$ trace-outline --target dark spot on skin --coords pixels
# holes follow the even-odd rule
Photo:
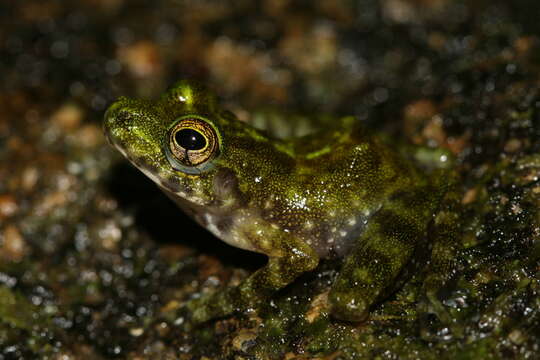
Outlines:
[[[352,259],[355,266],[342,270],[346,272],[350,272],[350,276],[340,276],[342,283],[340,285],[349,288],[366,289],[370,288],[370,296],[377,297],[377,294],[373,293],[372,284],[373,283],[377,283],[382,284],[386,278],[390,275],[388,272],[392,267],[393,259],[383,252],[373,247],[366,247],[362,251],[354,253]],[[363,271],[358,272],[359,265]]]
[[[239,194],[238,185],[238,180],[236,176],[233,171],[229,169],[224,168],[219,170],[214,177],[213,183],[214,189],[215,194],[218,199],[225,199],[229,198],[233,195]]]
[[[378,222],[382,238],[398,240],[403,246],[412,246],[416,244],[421,235],[422,226],[412,218],[397,213],[391,210],[380,210],[377,214],[376,221]]]
[[[194,192],[192,188],[190,187],[183,186],[181,189],[185,194],[189,196],[193,195]]]
[[[417,187],[417,188],[398,191],[394,193],[389,197],[389,201],[393,202],[397,202],[405,208],[424,208],[427,204],[433,200],[432,196],[433,190],[428,185],[423,187]]]
[[[379,153],[376,151],[369,151],[368,155],[363,157],[363,165],[367,167],[366,171],[372,171],[373,173],[378,172],[379,169],[382,163],[381,157]]]
[[[228,234],[233,223],[233,219],[231,217],[227,216],[226,217],[222,217],[217,221],[216,226],[219,231],[224,234]]]
[[[175,192],[182,191],[186,193],[187,195],[189,189],[182,187],[182,186],[178,179],[172,176],[169,177],[160,179],[160,184],[171,191]]]
[[[386,271],[391,268],[391,264],[396,261],[390,257],[382,251],[378,249],[370,247],[370,248],[366,249],[363,255],[363,259],[377,259],[377,261],[370,261],[370,266],[369,268],[372,273],[376,274],[380,274]]]
[[[133,122],[133,114],[131,109],[121,107],[120,109],[116,108],[114,109],[117,110],[110,113],[107,110],[105,117],[107,120],[118,124],[114,126],[116,126],[120,128],[127,128],[129,124]]]
[[[188,213],[202,226],[206,228],[209,224],[207,220],[207,217],[203,215],[205,214],[199,213],[198,213],[193,209],[188,208],[190,207],[186,207],[187,211],[185,209],[186,213]]]

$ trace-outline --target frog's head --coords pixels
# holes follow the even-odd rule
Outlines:
[[[260,148],[252,144],[260,134],[254,129],[236,119],[234,115],[219,106],[214,95],[201,85],[190,81],[181,81],[155,102],[150,101],[121,98],[111,105],[105,114],[104,129],[110,142],[134,165],[161,187],[167,194],[177,200],[184,200],[203,206],[226,203],[238,189],[238,179],[244,175],[239,173],[241,167],[248,172],[257,166],[250,163],[252,149]],[[261,163],[260,158],[255,162]]]

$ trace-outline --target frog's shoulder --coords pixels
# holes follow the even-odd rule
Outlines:
[[[377,142],[376,138],[362,125],[360,120],[352,116],[346,116],[348,117],[336,118],[330,123],[326,124],[326,126],[306,135],[290,139],[293,148],[298,157],[302,157],[307,159],[318,158],[322,155],[328,153],[334,153],[334,157],[338,153],[344,155],[348,152],[360,147],[372,145]]]

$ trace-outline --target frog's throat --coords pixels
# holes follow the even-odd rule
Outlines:
[[[239,216],[237,209],[214,207],[195,203],[185,198],[179,196],[175,193],[165,188],[162,188],[165,194],[187,215],[218,238],[232,246],[251,251],[257,251],[253,244],[249,242],[247,238],[234,235],[239,224],[238,218],[245,219],[245,216]]]

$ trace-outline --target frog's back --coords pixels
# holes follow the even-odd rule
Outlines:
[[[295,233],[314,248],[321,257],[345,255],[360,236],[371,216],[381,208],[386,199],[402,189],[410,188],[412,182],[423,181],[416,169],[376,137],[368,133],[351,118],[342,120],[335,128],[288,140],[288,144],[294,154],[295,162],[294,171],[279,178],[280,189],[278,193],[267,193],[260,197],[265,202],[254,205],[262,208],[262,216],[287,231]]]

